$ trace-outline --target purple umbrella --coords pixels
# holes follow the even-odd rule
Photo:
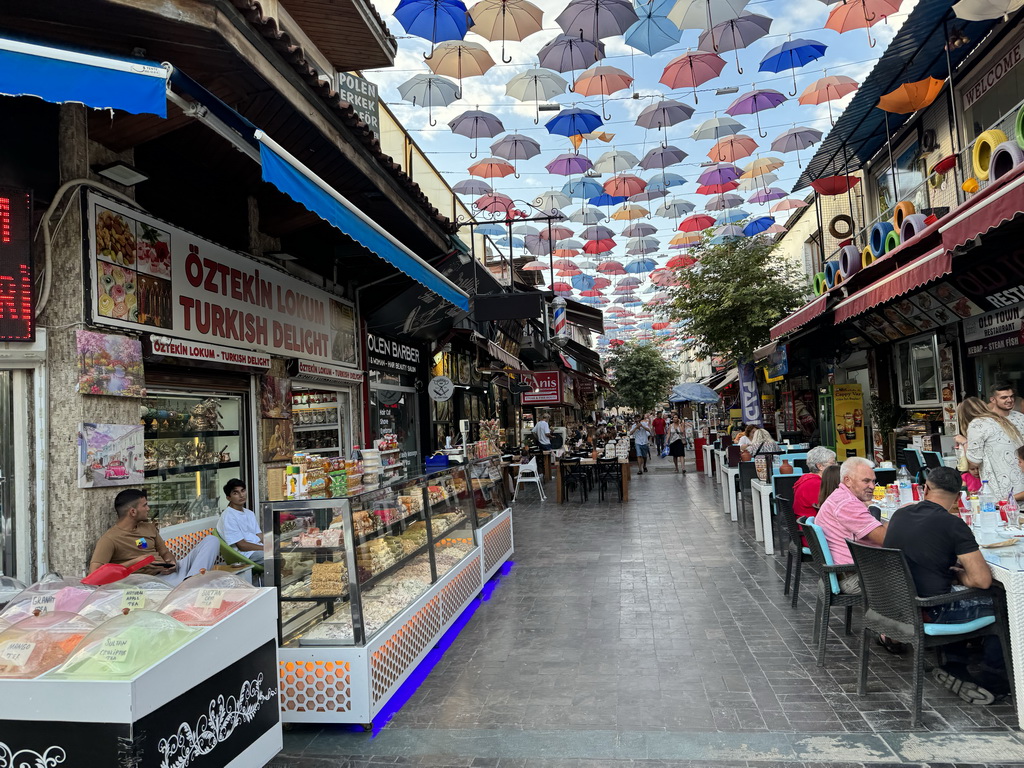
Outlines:
[[[561,34],[542,47],[538,54],[540,66],[560,72],[574,71],[578,69],[585,69],[598,60],[604,58],[604,44],[599,41],[595,42],[575,36]]]
[[[651,150],[639,161],[639,165],[642,169],[647,170],[659,168],[664,168],[681,162],[688,154],[684,151],[672,145],[657,147]]]
[[[643,109],[637,118],[635,124],[646,129],[660,129],[667,132],[667,127],[680,123],[690,118],[695,110],[691,107],[674,99],[664,99]]]
[[[598,225],[592,225],[583,230],[579,235],[586,240],[601,240],[614,238],[614,233],[609,227]]]
[[[474,139],[474,149],[470,158],[477,158],[477,142],[480,136],[491,138],[505,131],[503,124],[497,116],[483,111],[475,110],[469,110],[456,117],[448,123],[453,133]]]
[[[527,235],[524,239],[524,243],[527,251],[532,254],[538,256],[550,254],[552,249],[552,242],[546,238],[539,235]]]
[[[493,192],[492,186],[482,180],[474,179],[466,179],[455,184],[452,189],[458,194],[477,197],[488,194]]]
[[[520,159],[529,159],[541,153],[540,143],[535,140],[518,133],[511,133],[491,144],[491,154],[512,161],[514,168]],[[519,178],[518,170],[514,175]]]
[[[581,155],[570,153],[565,153],[559,155],[545,166],[549,173],[567,176],[583,174],[592,168],[592,163],[585,155]]]
[[[771,187],[753,194],[747,201],[749,203],[763,204],[768,202],[786,197],[787,193],[776,187]]]
[[[735,207],[743,203],[743,199],[740,195],[725,193],[710,197],[704,209],[711,211],[726,210]]]
[[[629,197],[629,201],[635,203],[648,202],[654,200],[659,200],[668,194],[666,190],[662,189],[645,189],[644,191]]]
[[[759,135],[763,138],[767,137],[767,133],[762,133],[759,121],[759,112],[777,107],[787,100],[783,94],[772,89],[755,89],[738,97],[725,111],[730,115],[734,116],[744,114],[755,114]]]
[[[698,178],[699,185],[719,185],[728,184],[737,180],[741,174],[741,170],[735,165],[728,163],[716,163],[703,172]]]
[[[598,40],[623,34],[632,24],[638,21],[638,17],[631,3],[627,0],[574,0],[556,17],[556,22],[566,34]]]
[[[799,151],[807,148],[820,141],[822,137],[822,132],[812,128],[802,126],[793,128],[781,134],[773,140],[771,147],[772,151],[784,152],[797,152],[797,161],[800,166]]]
[[[709,53],[717,53],[745,48],[755,41],[768,34],[772,21],[771,17],[745,12],[740,16],[717,24],[709,30],[705,30],[699,37],[698,48]],[[741,75],[744,69],[740,66],[737,52],[736,61],[738,71]]]

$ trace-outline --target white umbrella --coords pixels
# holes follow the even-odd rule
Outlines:
[[[715,25],[728,20],[737,18],[741,15],[749,0],[678,0],[668,14],[668,19],[682,30],[689,29],[709,29]]]
[[[692,139],[697,141],[704,140],[717,140],[727,136],[736,134],[745,129],[744,126],[736,120],[730,117],[716,117],[704,121],[695,129],[691,136]]]
[[[638,161],[637,157],[630,152],[622,150],[613,150],[603,153],[600,158],[594,163],[594,169],[601,173],[618,173],[629,169],[637,165]]]
[[[583,207],[568,217],[570,221],[589,225],[598,223],[606,218],[605,214],[598,209],[593,207]]]
[[[1002,17],[1003,21],[1007,21],[1009,15],[1024,7],[1024,0],[961,0],[951,7],[953,11],[958,18],[970,21],[980,21],[997,19]]]
[[[560,209],[571,204],[569,197],[563,193],[555,190],[550,190],[540,194],[534,201],[534,205],[546,211]]]

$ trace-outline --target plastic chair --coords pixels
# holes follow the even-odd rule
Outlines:
[[[730,445],[727,449],[727,464],[729,468],[737,467],[741,459],[741,451],[738,445]]]
[[[260,576],[264,573],[264,565],[250,559],[230,545],[222,536],[215,527],[213,533],[220,543],[220,554],[226,564],[230,565],[240,563],[251,566],[253,577]]]
[[[794,469],[793,473],[784,475],[778,474],[773,474],[770,479],[773,487],[772,496],[772,501],[774,513],[772,517],[773,527],[778,529],[779,535],[776,540],[781,541],[781,533],[786,524],[780,518],[777,501],[781,497],[792,501],[794,493],[793,489],[797,481],[803,474],[802,470]]]
[[[608,483],[614,483],[618,491],[618,501],[621,503],[623,499],[622,472],[620,464],[616,458],[598,458],[596,463],[599,494],[599,500],[604,500],[607,489]]]
[[[897,469],[889,469],[875,468],[876,484],[886,486],[896,482]]]
[[[791,498],[781,496],[776,496],[775,500],[781,527],[785,528],[788,534],[787,561],[784,588],[784,595],[789,595],[792,588],[792,599],[791,604],[793,608],[797,607],[801,576],[802,562],[813,560],[810,548],[803,545],[803,536],[798,520],[793,510]]]
[[[546,497],[537,463],[537,456],[533,455],[528,463],[519,465],[516,481],[512,496],[512,502],[516,502],[520,485],[527,483],[532,483],[536,485],[538,490],[541,501],[546,501]]]
[[[944,466],[941,453],[934,451],[923,451],[921,452],[926,468],[929,471]]]
[[[883,633],[894,640],[909,644],[913,647],[912,722],[915,727],[920,723],[924,670],[924,650],[988,635],[997,635],[1000,639],[1007,673],[1012,675],[1009,639],[1006,624],[1002,619],[1001,605],[997,602],[996,616],[983,617],[964,623],[939,624],[924,622],[921,609],[983,596],[997,597],[995,590],[968,589],[926,598],[919,598],[903,550],[868,546],[851,541],[847,541],[859,572],[865,605],[860,654],[859,695],[866,695],[868,664],[870,653],[869,635]]]
[[[817,596],[813,638],[818,647],[817,666],[824,666],[827,638],[832,607],[846,607],[845,631],[847,635],[851,634],[852,614],[852,607],[863,604],[863,597],[859,594],[845,594],[840,592],[838,575],[858,572],[855,564],[835,565],[823,531],[816,523],[810,522],[809,517],[802,527],[813,559],[818,568],[819,578],[819,587]]]
[[[906,465],[909,473],[914,482],[920,482],[920,476],[922,471],[925,467],[924,459],[918,449],[912,448],[907,448],[902,451],[903,459],[901,463]]]
[[[563,501],[568,500],[570,487],[579,489],[581,502],[585,502],[588,498],[589,477],[585,467],[581,463],[581,458],[562,458],[559,463],[561,471],[562,497]]]

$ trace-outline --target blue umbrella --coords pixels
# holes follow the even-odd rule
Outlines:
[[[712,244],[721,244],[735,240],[745,236],[745,232],[739,227],[735,225],[726,225],[715,230],[714,235],[709,241]]]
[[[742,209],[738,208],[735,208],[724,211],[715,222],[716,226],[731,224],[741,221],[747,218],[750,214]]]
[[[574,300],[578,302],[585,304],[604,304],[609,303],[608,299],[604,297],[581,297]]]
[[[651,178],[648,182],[647,190],[667,189],[671,187],[685,184],[686,180],[681,175],[672,173],[662,173]]]
[[[502,237],[495,241],[495,245],[503,247],[508,247],[510,243],[509,237],[507,236]],[[519,237],[512,237],[511,244],[514,247],[525,247],[525,243],[523,239]]]
[[[686,382],[673,387],[672,392],[669,398],[669,402],[692,402],[709,404],[718,402],[719,398],[718,394],[704,385],[696,382]]]
[[[562,193],[570,198],[588,199],[603,193],[603,187],[598,181],[588,178],[582,178],[576,181],[570,181],[563,185],[562,189]]]
[[[593,289],[597,278],[583,274],[571,276],[570,282],[575,290],[586,291]],[[592,299],[597,297],[588,297]]]
[[[589,199],[588,204],[598,206],[606,206],[617,205],[630,199],[626,196],[613,196],[606,193]]]
[[[653,55],[670,47],[680,41],[682,31],[666,17],[677,0],[653,0],[649,3],[638,0],[634,4],[639,18],[624,32],[624,43],[648,55]]]
[[[596,113],[590,110],[579,108],[571,108],[563,110],[544,124],[550,134],[569,137],[592,132],[603,124],[601,117]]]
[[[507,229],[503,225],[495,223],[486,223],[474,227],[475,233],[490,236],[499,236],[507,234]]]
[[[751,236],[762,233],[775,223],[775,219],[769,216],[764,216],[753,219],[743,229],[743,234],[747,236]]]
[[[467,6],[460,0],[401,0],[393,14],[408,34],[424,38],[434,43],[449,40],[464,39],[468,29],[467,18]]]
[[[811,62],[824,56],[827,49],[826,45],[817,41],[799,38],[794,40],[789,40],[768,52],[762,60],[759,67],[759,71],[777,73],[787,69],[792,70],[794,90],[788,95],[793,96],[797,93],[795,70]]]
[[[624,268],[627,273],[637,274],[650,272],[654,270],[656,266],[656,262],[654,259],[646,258],[641,258],[626,264]]]

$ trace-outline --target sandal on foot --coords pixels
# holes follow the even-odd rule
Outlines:
[[[987,689],[969,680],[961,678],[946,670],[939,668],[933,673],[934,679],[946,689],[956,694],[963,700],[973,705],[984,706],[991,704],[995,701],[995,696]]]
[[[906,653],[908,649],[908,646],[902,642],[896,641],[881,634],[877,639],[877,644],[881,646],[892,655],[902,655]]]

